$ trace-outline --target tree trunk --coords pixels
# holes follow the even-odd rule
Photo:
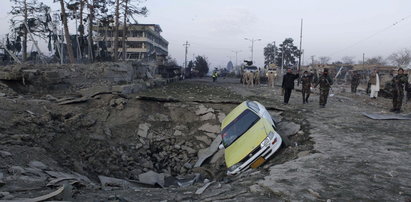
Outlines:
[[[60,0],[61,11],[61,15],[64,27],[65,34],[65,38],[67,43],[67,50],[69,57],[70,63],[75,63],[75,59],[72,47],[72,44],[70,36],[68,27],[67,16],[65,10],[64,0]]]
[[[123,55],[123,61],[127,60],[126,59],[127,54],[126,45],[126,40],[127,30],[128,32],[127,27],[127,19],[128,5],[128,1],[130,0],[125,0],[124,15],[123,33],[122,41]]]
[[[79,25],[79,28],[76,29],[79,29],[79,38],[80,38],[80,44],[79,45],[82,55],[84,55],[83,49],[84,50],[83,44],[84,45],[83,42],[84,42],[83,37],[84,37],[84,24],[83,24],[84,0],[82,0],[80,1],[80,11],[79,12],[80,12],[80,17],[79,17],[80,19],[79,19],[80,20],[80,25]],[[79,28],[81,28],[80,30]]]
[[[94,45],[93,38],[93,32],[92,34],[93,29],[94,13],[94,0],[91,0],[91,6],[89,3],[89,13],[90,11],[89,18],[89,29],[88,33],[89,51],[89,58],[92,63],[94,60],[94,54],[93,43]]]
[[[119,11],[120,1],[118,0],[116,0],[115,17],[115,22],[114,39],[114,45],[113,49],[114,57],[114,61],[117,61],[118,59],[118,43],[119,35],[118,37],[119,23],[119,15],[120,15]]]
[[[27,26],[22,26],[24,27],[23,30],[24,30],[23,37],[23,61],[24,63],[27,59],[27,37],[28,33]],[[27,23],[28,19],[27,2],[27,0],[24,0],[24,23]]]

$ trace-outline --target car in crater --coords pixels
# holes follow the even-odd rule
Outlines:
[[[261,165],[279,149],[283,142],[281,136],[276,131],[276,125],[271,116],[264,106],[256,101],[244,101],[229,113],[222,122],[221,127],[221,131],[222,142],[219,146],[220,149],[224,149],[225,162],[228,169],[227,172],[228,175],[234,175],[244,171],[251,167],[252,168],[256,168]]]

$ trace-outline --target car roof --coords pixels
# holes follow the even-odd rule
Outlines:
[[[235,108],[226,116],[222,122],[221,127],[221,129],[223,129],[229,124],[243,112],[247,109],[248,109],[248,107],[246,103],[246,101],[243,102]]]

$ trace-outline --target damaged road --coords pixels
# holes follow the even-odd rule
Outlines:
[[[208,79],[182,81],[126,93],[118,91],[105,90],[100,92],[113,92],[94,95],[96,90],[78,89],[85,101],[61,104],[72,92],[65,94],[49,92],[42,95],[22,94],[2,84],[4,96],[0,96],[0,154],[0,200],[13,200],[39,197],[55,191],[66,184],[71,186],[69,195],[75,201],[123,201],[199,200],[203,201],[224,200],[334,200],[371,199],[388,200],[406,200],[410,198],[410,158],[409,121],[395,121],[396,127],[392,127],[392,122],[376,122],[361,115],[358,111],[375,112],[377,107],[370,105],[364,106],[363,102],[354,98],[340,100],[341,95],[330,98],[330,104],[324,110],[317,107],[317,97],[308,105],[299,104],[300,94],[292,94],[290,105],[284,106],[280,104],[282,99],[279,89],[269,89],[265,86],[246,88],[232,78],[213,83]],[[249,170],[236,176],[227,176],[222,152],[209,147],[216,144],[221,121],[242,100],[256,100],[266,106],[272,116],[284,127],[282,132],[288,136],[291,145],[281,149],[260,168]],[[64,200],[63,193],[53,200]]]

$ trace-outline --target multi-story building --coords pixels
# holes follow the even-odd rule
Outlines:
[[[166,40],[160,35],[162,31],[159,25],[155,24],[130,24],[127,26],[126,41],[126,45],[127,59],[136,60],[159,60],[159,58],[165,58],[168,54],[168,41]],[[113,44],[114,38],[114,27],[94,27],[94,29],[97,33],[96,42],[105,42],[108,52],[112,55],[114,46]],[[123,53],[122,48],[123,26],[120,25],[118,34],[119,38],[118,54],[121,57]]]

